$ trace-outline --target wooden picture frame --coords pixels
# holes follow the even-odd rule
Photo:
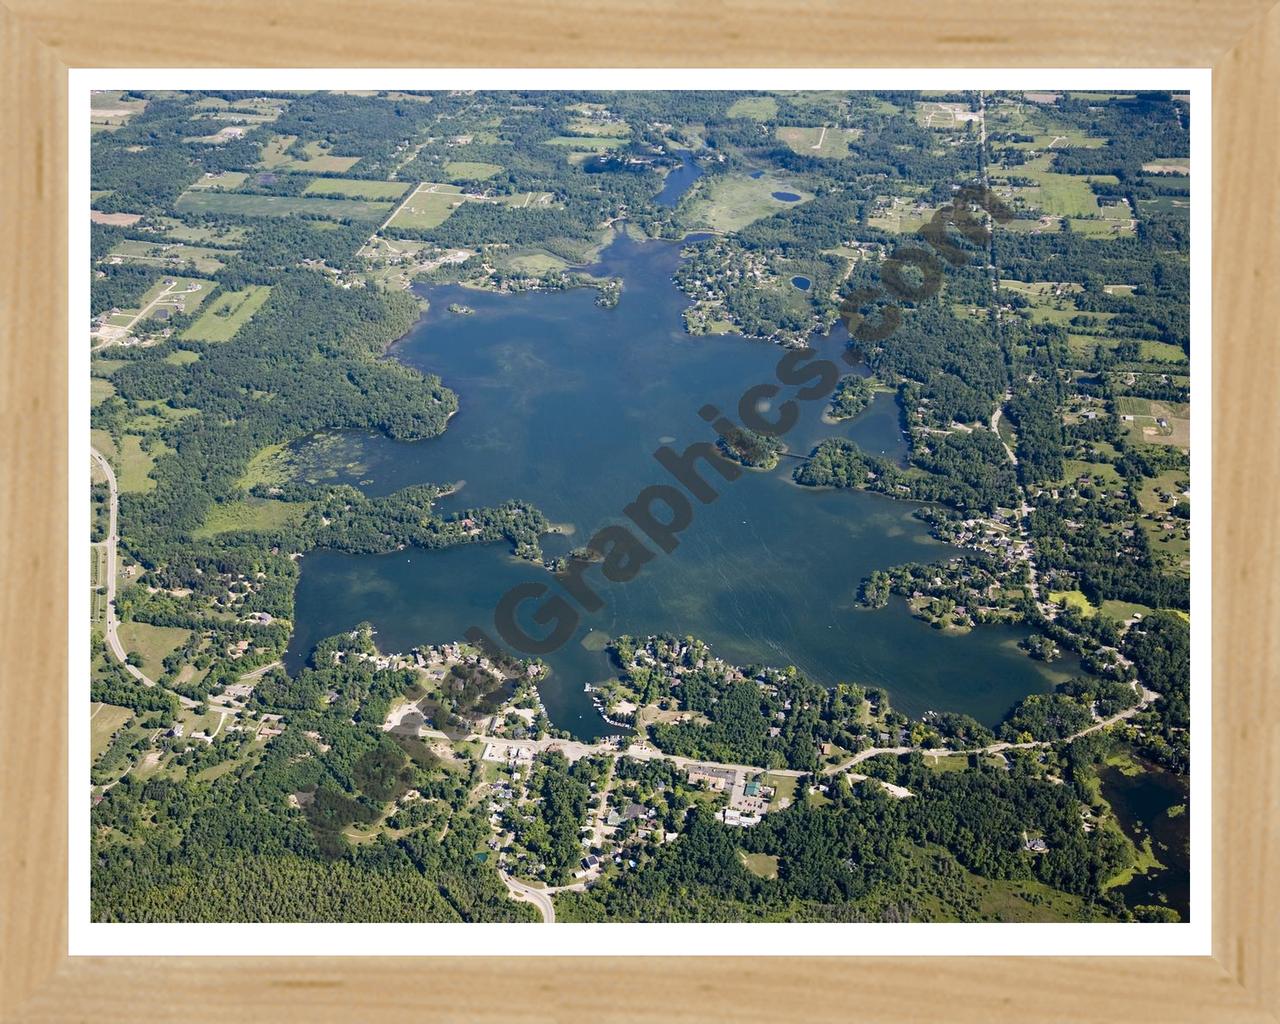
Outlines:
[[[1279,694],[1280,522],[1274,511],[1280,467],[1280,352],[1269,341],[1280,318],[1280,291],[1269,278],[1280,260],[1275,99],[1280,90],[1280,9],[1267,0],[1230,0],[1207,7],[1183,0],[1123,5],[1003,3],[931,4],[689,5],[664,1],[632,8],[561,0],[537,10],[480,3],[445,9],[395,2],[264,5],[235,0],[196,10],[175,0],[93,5],[79,0],[7,0],[0,8],[0,74],[4,83],[3,273],[0,288],[0,539],[5,578],[0,593],[0,811],[0,1007],[5,1021],[237,1019],[254,1020],[777,1020],[802,1019],[987,1020],[998,1013],[1048,1020],[1274,1021],[1280,1018],[1280,884],[1275,871],[1280,824]],[[67,956],[67,303],[67,69],[75,67],[357,66],[584,67],[606,64],[659,67],[1102,66],[1213,67],[1214,507],[1213,956],[1196,958],[943,958],[773,959],[753,970],[731,958],[580,959],[98,958]]]

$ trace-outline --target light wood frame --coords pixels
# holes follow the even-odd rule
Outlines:
[[[1280,9],[1269,0],[1156,0],[929,4],[928,0],[781,3],[652,1],[643,5],[554,0],[539,8],[505,4],[238,0],[196,5],[173,0],[1,0],[0,53],[3,167],[0,225],[0,705],[0,1014],[5,1021],[268,1020],[645,1021],[881,1019],[960,1022],[1012,1015],[1046,1021],[1280,1021],[1280,777],[1279,490],[1280,464],[1280,287],[1271,279],[1280,264],[1280,117]],[[1076,66],[1214,67],[1214,602],[1213,957],[1192,958],[1008,958],[773,960],[752,965],[733,959],[136,959],[67,957],[66,580],[67,68],[113,66],[570,66],[645,67]]]

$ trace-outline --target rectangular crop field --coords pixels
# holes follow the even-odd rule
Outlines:
[[[272,287],[264,285],[252,285],[241,291],[225,292],[181,335],[185,339],[212,342],[229,341],[238,331],[265,304]]]
[[[179,212],[203,214],[229,214],[253,217],[282,217],[304,214],[339,220],[367,222],[379,220],[393,209],[393,203],[362,200],[331,199],[315,197],[269,196],[204,191],[196,192],[188,191],[177,200],[175,207]]]
[[[391,200],[401,198],[410,187],[409,182],[367,180],[344,178],[321,177],[312,180],[304,191],[304,195],[316,195],[375,200]]]

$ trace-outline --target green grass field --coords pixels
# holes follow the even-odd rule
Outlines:
[[[209,307],[182,335],[183,339],[213,342],[229,341],[238,331],[265,303],[271,291],[270,285],[252,285],[242,291],[224,292]]]
[[[199,353],[188,350],[180,349],[172,352],[164,357],[164,361],[169,364],[178,366],[187,365],[194,362],[199,361],[200,357]]]
[[[286,526],[298,520],[310,506],[308,502],[286,502],[249,497],[240,501],[214,505],[210,510],[204,523],[192,534],[198,538],[205,538],[228,532],[239,531],[268,531]]]
[[[421,228],[431,228],[443,223],[458,205],[465,201],[461,196],[461,187],[452,184],[424,182],[412,193],[388,224],[389,227]]]
[[[556,256],[545,253],[528,253],[510,257],[506,262],[506,267],[510,270],[535,276],[540,276],[552,270],[563,270],[569,267],[568,263]]]
[[[780,126],[777,130],[777,137],[797,154],[827,158],[843,158],[849,156],[849,143],[858,137],[859,131],[834,127],[816,127]]]
[[[91,386],[91,406],[95,406],[116,393],[115,387],[111,381],[96,377],[92,377],[90,382]]]
[[[1050,591],[1049,596],[1050,601],[1065,608],[1076,607],[1081,613],[1086,618],[1095,616],[1098,610],[1083,592],[1078,590],[1070,591]]]
[[[163,673],[163,659],[184,644],[190,635],[188,630],[176,627],[165,627],[130,621],[120,623],[118,633],[126,652],[138,652],[143,658],[142,671],[152,678]]]
[[[1084,176],[1059,174],[1050,169],[1052,155],[1046,154],[1006,171],[1010,176],[1031,179],[1037,182],[1035,186],[1017,188],[1018,195],[1032,206],[1052,215],[1075,217],[1092,217],[1100,214],[1096,197]]]
[[[184,213],[219,215],[228,214],[255,217],[281,217],[303,214],[339,220],[364,221],[378,221],[393,209],[393,203],[353,199],[348,200],[308,197],[250,195],[235,193],[187,191],[175,202],[175,209]]]
[[[304,191],[303,195],[317,195],[374,200],[393,200],[401,198],[409,189],[411,183],[405,182],[322,177],[312,180]]]
[[[743,866],[752,874],[760,878],[777,879],[779,860],[777,856],[760,853],[748,853],[739,849],[738,855]]]
[[[142,493],[154,490],[155,480],[148,475],[154,465],[155,455],[164,451],[164,446],[158,442],[154,442],[153,452],[144,451],[141,446],[141,437],[135,434],[124,434],[122,438],[117,468],[119,490],[124,493]]]
[[[771,96],[760,96],[758,97],[744,97],[735,101],[726,109],[726,116],[733,118],[750,118],[760,121],[770,121],[776,117],[778,109],[777,100]]]
[[[360,157],[347,157],[337,156],[328,151],[324,145],[317,141],[308,142],[303,147],[304,158],[297,158],[286,152],[298,138],[290,135],[275,135],[264,144],[259,163],[261,167],[268,169],[318,173],[343,173],[359,162]]]
[[[770,804],[770,810],[775,810],[784,802],[789,803],[794,801],[794,796],[797,785],[797,780],[794,776],[784,775],[776,775],[765,773],[759,780],[762,786],[774,787],[775,792]]]
[[[697,192],[684,211],[685,224],[692,227],[704,227],[721,232],[735,231],[759,219],[798,205],[814,197],[797,186],[768,174],[755,179],[741,173],[713,177],[702,190]],[[799,202],[785,202],[772,197],[774,191],[793,193],[801,197]]]
[[[474,181],[487,179],[504,170],[502,165],[484,162],[460,161],[446,162],[443,169],[446,177],[451,181]]]
[[[106,750],[112,736],[134,716],[134,712],[129,708],[96,702],[91,702],[90,732],[91,761],[95,761]]]

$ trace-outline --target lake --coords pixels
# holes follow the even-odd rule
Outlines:
[[[677,153],[682,161],[682,165],[669,171],[664,181],[664,187],[654,200],[658,205],[673,209],[688,188],[704,173],[693,158],[690,151],[684,150]]]
[[[671,282],[680,246],[618,236],[593,272],[624,278],[621,300],[611,311],[595,306],[593,290],[500,295],[454,286],[421,287],[431,309],[393,349],[394,358],[440,376],[459,396],[460,408],[441,437],[408,444],[357,432],[328,436],[297,451],[306,471],[381,495],[413,483],[466,481],[438,506],[446,513],[521,497],[572,533],[543,537],[546,555],[562,555],[614,520],[645,486],[670,480],[651,454],[663,443],[677,448],[716,436],[697,412],[707,402],[732,412],[747,386],[773,381],[780,348],[731,335],[692,337],[684,333],[680,314],[687,302]],[[656,556],[630,583],[611,584],[590,573],[606,606],[582,619],[578,637],[546,659],[553,672],[541,688],[552,721],[586,738],[608,733],[582,688],[612,674],[607,655],[579,643],[588,632],[697,634],[730,661],[797,666],[822,684],[851,681],[887,688],[896,707],[915,716],[930,708],[961,711],[993,724],[1018,700],[1079,671],[1073,658],[1045,666],[1016,649],[1026,629],[986,625],[962,636],[945,635],[911,616],[901,600],[878,612],[856,606],[857,585],[873,569],[950,557],[957,552],[931,538],[910,503],[868,493],[802,488],[790,479],[797,461],[784,457],[772,472],[746,472],[732,483],[706,471],[721,497],[696,509],[673,554]],[[311,551],[303,559],[287,665],[294,671],[318,640],[369,619],[383,651],[456,640],[473,624],[493,634],[493,608],[515,582],[553,581],[541,566],[513,559],[504,543],[437,551],[411,550],[376,556]],[[907,452],[894,394],[881,392],[862,415],[834,426],[823,422],[824,401],[802,402],[800,423],[783,438],[791,452],[805,455],[825,436],[851,436],[866,449],[902,460]],[[813,345],[835,359],[848,341],[842,326]],[[475,309],[469,317],[448,313],[451,302]]]

